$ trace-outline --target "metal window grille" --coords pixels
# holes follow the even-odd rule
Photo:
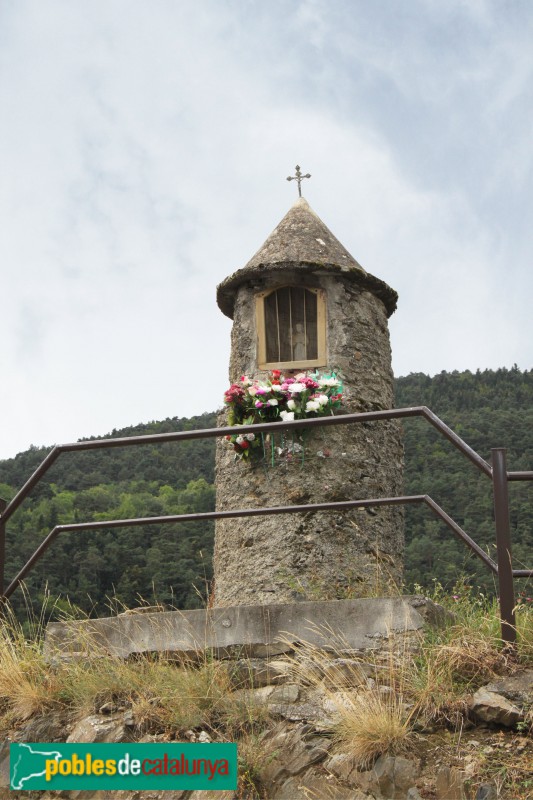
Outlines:
[[[310,361],[318,358],[317,307],[317,296],[315,292],[302,287],[283,287],[269,294],[264,301],[266,352],[266,361],[271,362],[291,362]]]

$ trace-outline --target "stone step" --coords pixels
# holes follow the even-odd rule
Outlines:
[[[393,640],[395,648],[405,646],[427,624],[442,624],[448,613],[428,599],[420,596],[399,597],[380,597],[270,605],[246,605],[183,611],[163,611],[148,613],[126,613],[113,617],[88,620],[48,623],[45,641],[45,653],[50,662],[106,655],[123,658],[154,652],[196,657],[207,650],[217,658],[238,656],[267,657],[289,652],[302,641],[343,653],[363,653],[381,649]]]

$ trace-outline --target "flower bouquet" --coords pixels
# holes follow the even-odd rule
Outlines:
[[[228,409],[228,422],[230,426],[247,425],[263,422],[290,422],[295,420],[330,415],[342,404],[342,383],[335,373],[325,375],[300,373],[293,377],[285,378],[279,370],[273,370],[265,381],[253,380],[243,375],[240,381],[231,385],[224,395],[224,402]],[[233,447],[237,458],[249,458],[252,452],[264,447],[263,437],[250,433],[227,436],[226,438]]]

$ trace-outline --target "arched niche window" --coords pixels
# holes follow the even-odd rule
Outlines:
[[[283,368],[288,369],[306,369],[326,365],[326,322],[325,299],[323,290],[298,286],[286,286],[256,295],[256,302],[258,338],[258,368],[263,369]]]

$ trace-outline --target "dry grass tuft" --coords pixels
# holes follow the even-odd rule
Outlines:
[[[397,754],[408,750],[413,740],[413,726],[416,709],[403,692],[403,672],[399,665],[405,662],[391,651],[383,662],[383,653],[379,656],[369,655],[366,661],[356,657],[347,657],[348,646],[337,637],[334,649],[329,645],[327,650],[308,642],[301,643],[291,660],[294,679],[315,690],[317,698],[331,715],[331,729],[338,751],[351,754],[362,766],[366,766],[383,753]]]
[[[0,625],[0,713],[16,722],[25,720],[36,714],[52,708],[60,703],[57,676],[51,672],[42,655],[41,636],[44,620],[32,618],[30,626],[35,638],[28,640],[22,626],[7,603],[1,608],[2,614]]]
[[[354,695],[347,695],[342,702],[337,701],[337,712],[340,720],[335,723],[334,734],[338,748],[345,752],[350,752],[365,767],[379,756],[385,753],[398,754],[408,750],[413,740],[412,722],[413,716],[402,696],[394,692],[382,693],[379,686]]]

